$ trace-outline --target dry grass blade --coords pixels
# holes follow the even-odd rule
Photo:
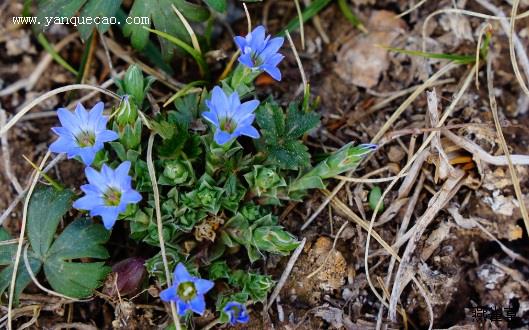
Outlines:
[[[517,61],[516,56],[514,42],[513,38],[516,33],[515,28],[516,16],[519,4],[519,0],[513,0],[511,16],[510,21],[510,31],[508,35],[509,39],[509,48],[511,61],[515,75],[521,87],[525,94],[529,96],[529,90],[520,72]]]
[[[413,233],[403,254],[402,260],[397,271],[395,278],[395,282],[392,288],[389,311],[389,316],[394,322],[396,319],[396,311],[398,300],[407,283],[400,280],[406,270],[410,265],[412,255],[416,248],[417,244],[428,226],[434,219],[437,214],[449,201],[457,192],[462,184],[465,173],[463,170],[456,169],[444,183],[440,191],[435,194],[430,201],[428,207],[422,216],[417,221],[415,225],[411,230]]]
[[[370,241],[371,235],[378,211],[380,209],[382,202],[392,188],[396,184],[397,180],[393,180],[384,191],[376,206],[370,221],[366,242],[364,258],[364,264],[367,281],[371,289],[376,296],[380,297],[370,278],[368,261]],[[441,127],[452,113],[459,101],[470,85],[473,77],[474,77],[474,71],[478,68],[474,66],[467,75],[450,106],[448,107],[440,120],[437,127]],[[407,171],[415,161],[419,155],[423,152],[430,143],[434,137],[435,132],[431,132],[428,136],[411,159],[410,159],[397,176],[401,175]],[[391,315],[397,317],[394,315],[396,306],[393,306],[393,310]]]
[[[265,311],[267,311],[271,306],[276,299],[279,293],[286,282],[291,271],[296,262],[300,255],[306,243],[306,238],[304,238],[297,247],[292,254],[277,284],[272,293],[266,306]]]
[[[40,174],[47,160],[51,153],[48,151],[40,163],[38,169],[33,172],[33,178],[26,197],[24,205],[22,220],[18,245],[17,248],[16,257],[13,266],[13,271],[9,288],[8,309],[8,321],[7,325],[9,330],[13,329],[12,328],[12,310],[16,280],[18,269],[19,264],[22,251],[22,247],[24,239],[27,220],[27,215],[29,204],[30,199],[34,189],[40,177]]]
[[[527,233],[529,234],[529,217],[520,185],[520,181],[516,170],[511,159],[511,156],[504,136],[502,131],[498,114],[497,104],[494,93],[492,63],[492,56],[489,55],[487,59],[487,82],[490,106],[493,116],[494,122],[501,147],[506,159],[507,159],[509,171],[516,196],[519,202],[520,209]]]
[[[304,25],[301,8],[299,2],[299,0],[294,0],[295,5],[299,20],[299,24],[301,40],[302,50],[306,49],[305,48],[305,40]]]
[[[170,287],[172,284],[172,279],[168,264],[163,233],[163,226],[161,217],[160,200],[160,196],[158,188],[156,175],[152,157],[152,151],[155,133],[151,133],[148,140],[147,153],[147,164],[149,175],[153,189],[155,211],[158,234],[163,264],[166,277],[167,286]],[[180,320],[177,314],[176,309],[175,302],[170,303],[172,315],[176,330],[182,330]]]
[[[508,166],[509,162],[506,156],[494,156],[490,154],[474,142],[467,139],[459,136],[453,133],[447,129],[442,130],[443,135],[454,143],[467,151],[473,155],[474,160],[478,161],[482,161],[489,164],[497,166]],[[515,154],[510,156],[511,164],[518,165],[529,165],[529,155],[523,155]]]
[[[23,190],[17,178],[13,173],[11,163],[11,158],[7,135],[2,135],[0,138],[3,162],[4,169],[6,177],[11,183],[15,189],[19,195]],[[0,127],[5,126],[7,119],[6,111],[2,109],[0,104]]]
[[[175,4],[171,4],[171,6],[173,10],[177,15],[183,24],[189,35],[194,49],[201,54],[202,52],[196,35],[194,31],[186,19],[181,13],[174,5]]]
[[[296,61],[297,64],[300,71],[301,76],[303,84],[304,91],[304,95],[308,95],[307,94],[308,83],[306,77],[301,60],[298,54],[297,50],[288,30],[287,29],[286,34],[287,38],[289,42],[295,57]]]

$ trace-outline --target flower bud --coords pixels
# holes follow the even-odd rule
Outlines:
[[[118,292],[122,296],[130,295],[139,291],[142,281],[146,274],[146,270],[144,266],[145,259],[138,257],[134,257],[125,259],[117,263],[112,267],[112,271],[117,277],[114,283],[109,283],[105,288],[104,293],[112,297],[117,296]]]

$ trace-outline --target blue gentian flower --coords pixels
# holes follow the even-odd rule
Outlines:
[[[90,167],[86,167],[85,172],[89,184],[82,185],[81,189],[86,195],[76,201],[73,205],[76,209],[89,210],[92,217],[97,216],[101,216],[106,229],[110,230],[116,221],[120,213],[124,212],[129,204],[138,203],[143,197],[135,190],[131,187],[131,178],[128,174],[131,164],[129,161],[125,161],[114,170],[103,163],[101,173]]]
[[[249,320],[249,315],[245,305],[238,302],[232,301],[227,303],[225,307],[223,308],[223,312],[227,314],[229,317],[229,322],[232,326],[236,324],[237,323],[247,323]]]
[[[81,103],[78,103],[74,113],[65,108],[58,108],[57,113],[62,127],[55,127],[51,130],[58,135],[59,139],[54,142],[50,145],[50,151],[57,153],[66,153],[69,158],[80,156],[85,165],[91,165],[97,152],[102,149],[105,142],[113,141],[119,138],[117,133],[111,130],[105,128],[109,117],[103,116],[104,107],[103,102],[99,102],[88,112]]]
[[[262,26],[257,26],[254,30],[245,37],[237,36],[234,39],[241,52],[241,56],[239,58],[239,62],[248,67],[255,70],[262,70],[268,73],[273,78],[279,82],[281,79],[281,73],[277,67],[277,66],[284,57],[284,56],[277,52],[283,44],[285,38],[279,37],[273,38],[269,35],[265,37],[265,28]]]
[[[258,130],[252,126],[255,116],[254,111],[258,106],[260,101],[253,100],[242,103],[240,101],[239,95],[235,92],[228,96],[224,92],[220,87],[216,86],[212,91],[212,95],[211,100],[206,100],[206,104],[210,111],[202,113],[203,117],[216,127],[214,138],[215,142],[222,145],[235,138],[242,135],[248,136],[255,139],[260,137]]]
[[[175,267],[173,285],[160,293],[160,298],[166,302],[172,301],[176,303],[178,312],[180,316],[184,316],[188,310],[190,310],[201,315],[204,313],[206,305],[205,302],[204,294],[213,288],[215,282],[191,276],[183,264],[180,263]]]

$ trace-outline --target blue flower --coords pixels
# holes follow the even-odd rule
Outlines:
[[[175,267],[173,285],[160,293],[160,298],[166,302],[172,301],[176,303],[178,312],[180,316],[184,316],[188,310],[190,310],[201,315],[204,313],[206,305],[205,302],[204,294],[213,288],[215,282],[191,276],[183,264],[180,263]]]
[[[254,110],[258,107],[260,101],[253,100],[242,103],[240,101],[239,95],[235,92],[228,96],[224,92],[220,87],[216,86],[212,91],[212,95],[211,100],[206,100],[206,104],[210,111],[202,113],[203,117],[216,127],[214,139],[220,146],[235,138],[242,135],[248,136],[255,139],[260,136],[258,131],[252,125],[255,118]]]
[[[252,69],[257,70],[263,70],[269,74],[273,78],[279,82],[281,79],[281,73],[277,67],[277,66],[284,57],[284,56],[277,52],[283,44],[285,38],[279,37],[273,38],[269,35],[265,37],[265,28],[262,26],[258,26],[250,33],[246,37],[236,36],[234,39],[242,54],[239,58],[239,62]]]
[[[236,324],[237,323],[247,323],[249,320],[249,315],[245,305],[238,302],[232,301],[227,303],[225,307],[223,308],[223,312],[227,314],[229,317],[229,322],[232,326]]]
[[[82,185],[81,189],[86,195],[75,201],[73,205],[76,209],[89,210],[92,217],[97,216],[101,216],[106,229],[110,230],[116,221],[120,213],[124,212],[129,204],[138,203],[143,197],[131,187],[131,178],[128,174],[131,164],[129,161],[125,161],[114,170],[104,164],[100,173],[89,166],[84,170],[89,184]]]
[[[80,155],[82,161],[87,165],[91,165],[97,152],[102,149],[105,142],[113,141],[119,138],[117,133],[111,130],[106,129],[108,118],[102,115],[104,108],[103,102],[99,102],[88,112],[81,103],[78,103],[74,113],[65,108],[58,108],[57,113],[63,127],[55,127],[51,130],[58,135],[59,139],[54,142],[50,145],[50,151],[57,153],[66,153],[69,159]]]

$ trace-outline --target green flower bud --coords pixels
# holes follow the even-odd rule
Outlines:
[[[128,124],[134,124],[138,117],[138,113],[137,106],[129,101],[129,95],[124,95],[121,100],[116,113],[116,121],[120,126],[124,126]]]
[[[353,147],[351,142],[333,153],[326,159],[321,162],[311,170],[299,178],[293,181],[289,187],[289,192],[296,192],[301,190],[305,190],[317,188],[325,188],[322,180],[331,178],[345,172],[355,169],[356,167],[365,156],[377,148],[377,146],[372,144],[364,144]]]
[[[144,96],[144,82],[143,75],[140,68],[136,65],[131,65],[128,69],[125,74],[123,81],[124,92],[131,95],[134,99],[134,103],[140,106],[143,102]]]

